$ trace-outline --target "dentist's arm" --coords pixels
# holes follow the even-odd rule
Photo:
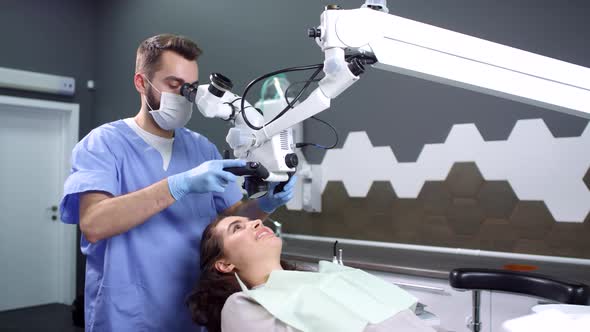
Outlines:
[[[104,192],[87,192],[81,194],[80,203],[80,228],[86,239],[92,243],[123,233],[143,223],[149,218],[165,209],[189,193],[222,192],[228,184],[236,180],[236,176],[223,170],[224,167],[237,167],[245,165],[243,161],[235,160],[213,160],[204,163],[186,172],[176,174],[140,190],[116,197]]]
[[[141,224],[151,217],[173,204],[175,200],[168,187],[168,179],[163,180],[138,191],[124,195],[115,197],[108,193],[102,192],[87,192],[80,195],[80,230],[88,241],[92,243],[123,233]]]

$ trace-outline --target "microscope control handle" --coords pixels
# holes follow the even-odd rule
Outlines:
[[[284,187],[295,173],[294,172],[290,172],[288,173],[289,177],[287,181],[280,182],[274,189],[274,192],[275,194],[280,192],[283,191]]]
[[[256,162],[247,162],[246,166],[240,167],[229,167],[223,168],[223,170],[231,173],[238,176],[255,176],[259,177],[263,179],[268,178],[269,174],[268,170],[262,165]]]

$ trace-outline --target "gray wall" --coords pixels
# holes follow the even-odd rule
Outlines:
[[[95,55],[96,25],[95,2],[90,0],[20,0],[4,0],[0,6],[0,30],[2,34],[0,53],[0,66],[12,68],[74,77],[78,88],[74,97],[62,97],[36,93],[27,93],[0,89],[0,95],[6,95],[53,100],[80,104],[80,120],[79,135],[83,138],[95,125],[92,116],[94,97],[93,93],[85,88],[87,80],[93,79],[95,71]],[[78,250],[77,281],[77,294],[83,293],[84,258]]]
[[[92,116],[94,97],[93,92],[86,89],[86,81],[94,78],[95,68],[95,47],[97,20],[94,1],[88,0],[54,0],[50,1],[40,0],[3,0],[0,6],[0,29],[2,36],[0,50],[0,66],[72,77],[76,78],[77,90],[74,97],[59,97],[45,94],[16,92],[8,90],[0,90],[0,94],[80,103],[80,137],[86,135],[95,125]]]
[[[238,94],[249,80],[269,71],[289,66],[322,62],[322,55],[314,42],[306,37],[306,28],[317,25],[322,8],[328,1],[273,1],[269,0],[243,1],[220,0],[212,1],[179,0],[167,2],[138,0],[119,1],[100,1],[99,11],[97,79],[98,83],[95,125],[130,116],[138,112],[139,100],[132,83],[135,49],[141,40],[156,33],[169,32],[187,35],[199,43],[205,52],[200,61],[200,80],[206,83],[209,72],[219,71],[233,79]],[[442,142],[454,123],[476,123],[485,140],[506,139],[517,119],[542,117],[556,136],[578,136],[588,121],[574,117],[492,97],[377,70],[369,70],[360,82],[334,101],[331,109],[319,115],[335,124],[344,139],[348,131],[359,130],[367,131],[374,145],[391,145],[399,161],[415,161],[424,143]],[[397,0],[388,2],[391,13],[585,66],[590,66],[590,48],[587,44],[590,8],[584,1],[519,0],[515,1],[423,0]],[[227,128],[219,121],[204,119],[196,112],[188,127],[207,135],[222,148]],[[317,124],[307,124],[306,140],[331,143],[330,133]],[[308,150],[307,154],[311,162],[319,163],[323,155],[322,151]],[[363,0],[338,1],[345,8],[358,8]]]

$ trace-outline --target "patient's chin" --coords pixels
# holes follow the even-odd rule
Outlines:
[[[267,256],[269,254],[275,255],[275,254],[280,256],[282,247],[282,239],[274,235],[271,236],[267,236],[263,238],[256,242],[257,250],[255,251],[262,253],[263,256]]]
[[[263,238],[261,242],[259,242],[262,247],[264,247],[264,250],[270,250],[274,251],[276,250],[280,251],[282,247],[282,239],[276,236],[269,236],[265,238]]]
[[[283,243],[281,238],[279,237],[274,237],[272,240],[272,246],[274,250],[278,251],[279,255],[280,255],[282,249],[282,245]]]
[[[282,239],[276,235],[270,238],[269,237],[269,242],[271,242],[273,246],[282,246]]]

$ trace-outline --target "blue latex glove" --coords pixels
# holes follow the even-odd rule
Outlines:
[[[274,182],[269,185],[269,189],[266,195],[262,197],[257,199],[258,204],[261,210],[269,214],[279,207],[285,204],[293,198],[294,188],[297,178],[294,174],[281,191],[274,194],[274,188],[280,183]]]
[[[175,199],[179,200],[188,193],[223,192],[229,183],[235,182],[237,177],[233,174],[222,169],[226,167],[241,167],[246,165],[246,162],[242,160],[210,160],[188,171],[168,177],[168,183],[170,192]]]

